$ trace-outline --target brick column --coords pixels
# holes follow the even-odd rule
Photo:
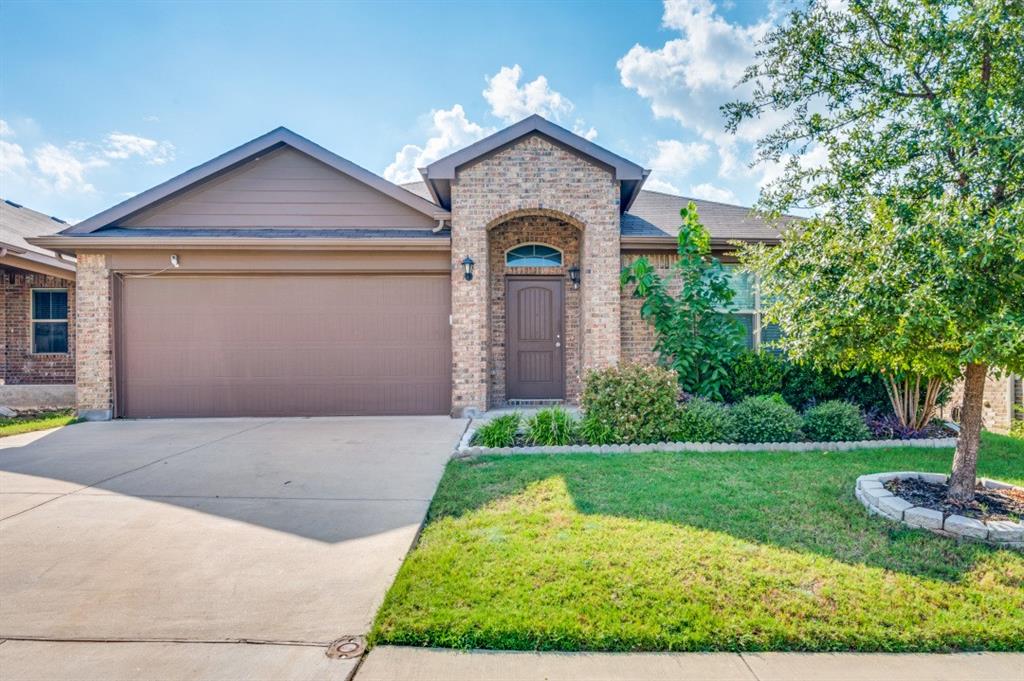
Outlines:
[[[619,278],[621,266],[620,245],[619,187],[617,182],[606,180],[610,185],[609,191],[598,194],[599,199],[591,212],[593,216],[583,231],[582,257],[583,329],[583,371],[615,365],[619,362],[621,346],[620,312],[621,302]]]
[[[452,217],[452,363],[452,416],[460,416],[486,411],[488,403],[488,334],[489,326],[488,261],[486,228],[470,210],[452,210]],[[462,260],[468,256],[474,261],[474,279],[465,281]]]
[[[76,303],[76,389],[77,411],[80,417],[92,420],[109,420],[113,413],[113,400],[112,332],[111,315],[112,311],[111,278],[106,256],[101,254],[79,254],[77,258]]]

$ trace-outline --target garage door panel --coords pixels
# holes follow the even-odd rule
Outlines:
[[[450,376],[449,277],[443,276],[350,275],[346,276],[280,276],[250,277],[126,278],[122,290],[120,381],[121,414],[129,417],[390,414],[448,413],[450,404]]]

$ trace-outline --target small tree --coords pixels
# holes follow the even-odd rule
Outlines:
[[[622,286],[633,285],[633,296],[642,299],[641,317],[653,324],[656,334],[655,348],[662,364],[676,370],[681,388],[686,392],[721,401],[723,388],[730,379],[729,364],[742,349],[743,327],[732,313],[734,292],[729,284],[729,279],[719,260],[711,256],[710,236],[699,220],[696,206],[691,202],[681,212],[682,223],[678,236],[678,258],[668,278],[662,278],[646,258],[642,256],[622,271]],[[671,293],[678,285],[678,294]]]
[[[762,193],[761,208],[775,214],[799,205],[815,208],[821,217],[793,230],[775,255],[753,249],[746,259],[760,274],[768,292],[783,298],[773,309],[789,336],[783,342],[796,355],[891,368],[937,380],[963,371],[965,385],[961,414],[961,432],[954,457],[949,495],[956,503],[973,499],[985,380],[989,369],[1019,371],[1024,367],[1024,86],[1024,3],[1005,0],[851,0],[845,7],[816,0],[791,13],[766,38],[744,80],[754,84],[753,98],[725,106],[728,128],[735,131],[743,121],[771,113],[784,115],[785,122],[758,141],[759,161],[781,163],[785,173]],[[824,164],[801,163],[800,156],[814,147]]]

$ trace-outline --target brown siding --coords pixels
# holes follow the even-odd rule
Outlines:
[[[436,224],[431,218],[296,150],[285,148],[253,160],[223,176],[175,198],[122,220],[118,224],[123,227],[268,228],[372,228],[391,227],[426,228]]]
[[[55,277],[0,268],[0,324],[2,331],[0,338],[0,384],[69,384],[75,382],[75,282]],[[31,316],[31,291],[35,288],[68,288],[69,324],[68,354],[33,354],[32,349]]]
[[[132,417],[405,414],[447,414],[450,406],[450,292],[448,275],[222,276],[123,277],[118,365],[121,415]]]

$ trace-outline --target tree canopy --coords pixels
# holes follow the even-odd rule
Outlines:
[[[964,434],[956,456],[976,454],[984,375],[987,369],[1024,370],[1024,3],[1014,0],[851,0],[844,6],[815,1],[796,9],[766,37],[744,80],[753,84],[752,98],[725,106],[727,127],[734,131],[747,119],[778,115],[786,121],[758,141],[758,162],[783,164],[784,172],[763,191],[759,208],[774,215],[802,206],[816,211],[816,217],[789,229],[779,249],[747,248],[743,258],[761,277],[765,297],[776,297],[768,312],[787,333],[783,343],[791,354],[817,362],[917,373],[935,379],[957,375],[966,365],[968,378],[964,401]],[[973,468],[955,484],[973,484]]]

